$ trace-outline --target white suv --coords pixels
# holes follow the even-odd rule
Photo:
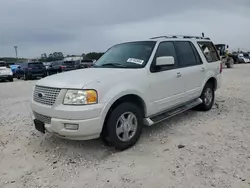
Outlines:
[[[0,61],[0,80],[7,80],[11,82],[13,82],[13,73],[11,69],[7,63],[3,61]]]
[[[92,139],[100,137],[119,150],[127,149],[136,143],[140,136],[144,125],[150,126],[189,109],[195,108],[206,111],[211,109],[214,102],[214,92],[219,87],[222,68],[219,56],[215,47],[210,39],[206,38],[187,36],[164,36],[153,38],[149,40],[124,43],[113,46],[90,68],[63,73],[48,77],[38,81],[33,92],[32,107],[35,119],[34,121],[36,129],[43,133],[48,132],[67,139],[80,140]]]

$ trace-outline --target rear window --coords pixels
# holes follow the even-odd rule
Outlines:
[[[43,68],[44,67],[43,63],[29,63],[28,66],[30,68],[34,68],[38,67],[39,68]]]
[[[75,63],[75,61],[66,61],[64,62],[63,63],[63,64],[68,65],[74,65]]]
[[[211,63],[209,62],[215,62],[220,60],[220,58],[216,49],[212,42],[198,42],[198,44],[207,61],[207,62]]]

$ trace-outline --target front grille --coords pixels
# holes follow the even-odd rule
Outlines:
[[[35,88],[33,96],[34,101],[38,102],[39,103],[52,106],[55,102],[57,97],[61,90],[62,89],[57,88],[53,88],[40,86],[35,86]]]
[[[35,112],[33,112],[35,119],[36,119],[44,123],[49,124],[51,123],[51,117],[45,116]]]

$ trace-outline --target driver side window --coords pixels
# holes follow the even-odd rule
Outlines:
[[[156,51],[154,59],[151,66],[151,72],[155,72],[156,59],[159,57],[168,56],[172,56],[174,59],[175,64],[171,66],[164,66],[160,67],[160,70],[158,71],[164,71],[173,69],[177,67],[177,61],[178,61],[176,53],[175,47],[173,43],[174,42],[161,42],[158,47],[157,51]]]

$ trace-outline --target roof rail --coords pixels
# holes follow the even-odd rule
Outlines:
[[[166,38],[183,38],[188,39],[186,38],[190,39],[192,38],[195,39],[205,39],[210,40],[210,38],[206,38],[199,36],[193,36],[179,35],[170,35],[166,36],[161,36],[150,38],[151,39]]]

